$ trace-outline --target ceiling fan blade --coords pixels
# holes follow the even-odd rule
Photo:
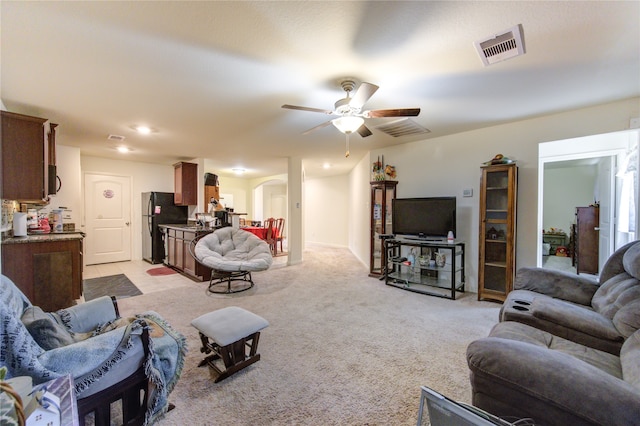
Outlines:
[[[363,115],[369,118],[392,117],[399,117],[418,116],[420,112],[420,108],[405,108],[403,109],[394,109],[376,110],[366,111]]]
[[[351,99],[349,105],[354,108],[361,108],[371,97],[374,93],[378,90],[379,86],[370,83],[364,82],[361,83],[356,92]]]
[[[362,124],[357,130],[361,137],[367,137],[373,134],[372,133],[366,126],[367,125]]]
[[[332,123],[331,119],[330,121],[328,121],[309,129],[302,133],[304,135],[308,134],[314,131],[325,127],[331,124]]]
[[[283,107],[281,108],[296,110],[300,110],[312,112],[317,112],[326,114],[330,115],[333,114],[333,111],[316,108],[307,107],[291,105],[286,104],[281,106]]]

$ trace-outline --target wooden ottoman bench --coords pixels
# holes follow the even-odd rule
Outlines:
[[[203,359],[198,366],[208,365],[211,369],[218,373],[215,383],[222,381],[233,374],[254,363],[260,359],[260,354],[256,354],[259,339],[260,331],[269,325],[268,321],[259,316],[239,307],[227,307],[203,315],[191,321],[191,325],[198,330],[202,343],[201,353],[211,354]],[[217,360],[222,360],[224,366],[219,366],[220,362],[216,363]]]

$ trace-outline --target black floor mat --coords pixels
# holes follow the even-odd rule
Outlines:
[[[83,280],[83,292],[85,301],[92,300],[102,296],[114,296],[118,299],[120,299],[143,294],[124,274],[115,275]]]

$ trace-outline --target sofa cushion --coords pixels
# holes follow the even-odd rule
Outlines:
[[[50,350],[71,344],[75,342],[73,337],[66,327],[58,323],[51,314],[43,312],[41,308],[36,306],[26,308],[21,318],[23,323],[33,338],[43,350]]]
[[[640,391],[640,330],[631,335],[625,342],[622,347],[620,355],[622,373],[624,381],[630,384]]]
[[[640,281],[640,244],[634,244],[625,252],[622,261],[625,271],[630,275]]]
[[[622,371],[619,357],[609,353],[581,345],[521,323],[508,321],[496,324],[488,336],[518,341],[545,348],[555,351],[559,353],[563,353],[585,362],[617,378],[622,379]]]
[[[596,292],[592,300],[592,306],[595,311],[611,319],[624,304],[630,302],[632,298],[622,294],[640,283],[637,280],[625,272],[612,277],[601,285]]]
[[[640,329],[640,298],[638,298],[620,308],[614,316],[613,319],[613,323],[622,336],[627,338]]]
[[[546,297],[545,298],[535,297],[530,305],[533,316],[551,322],[568,329],[577,330],[597,338],[615,341],[622,341],[623,337],[616,328],[611,320],[596,312],[564,301]]]

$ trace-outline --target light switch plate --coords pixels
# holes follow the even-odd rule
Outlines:
[[[473,189],[464,189],[463,192],[463,197],[472,197],[473,195]]]

